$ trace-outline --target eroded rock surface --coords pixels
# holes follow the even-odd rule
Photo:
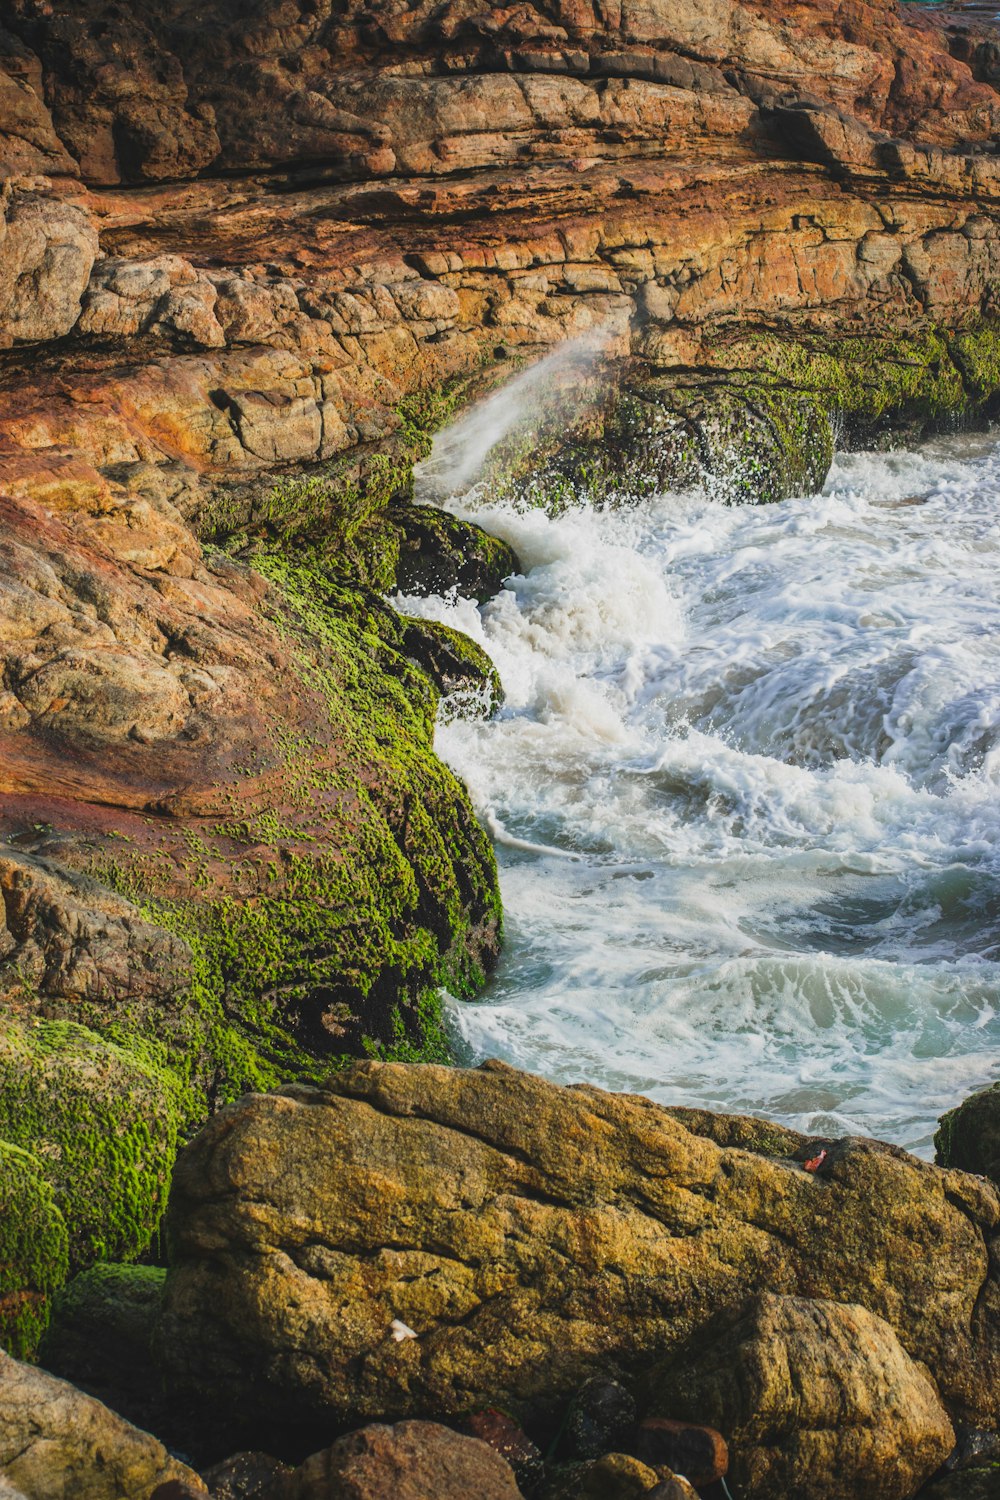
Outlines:
[[[587,1378],[613,1364],[636,1371],[699,1331],[713,1314],[741,1310],[750,1288],[765,1286],[790,1297],[835,1301],[860,1304],[859,1323],[888,1329],[871,1358],[902,1365],[915,1390],[932,1389],[909,1361],[925,1363],[950,1414],[993,1426],[1000,1355],[1000,1299],[992,1258],[1000,1204],[991,1185],[918,1162],[900,1150],[857,1139],[833,1143],[821,1174],[801,1170],[816,1144],[796,1136],[789,1157],[718,1146],[646,1099],[554,1085],[493,1062],[473,1071],[364,1062],[339,1075],[322,1091],[292,1087],[273,1097],[249,1097],[221,1113],[179,1158],[169,1219],[172,1256],[160,1339],[174,1388],[225,1403],[231,1416],[269,1425],[371,1416],[403,1418],[491,1404],[537,1416],[556,1409]],[[394,1319],[417,1335],[395,1340]]]

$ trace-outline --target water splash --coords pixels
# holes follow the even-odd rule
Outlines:
[[[468,492],[476,483],[492,450],[533,417],[539,398],[549,394],[554,384],[561,380],[581,380],[590,374],[611,345],[611,332],[596,328],[563,343],[471,407],[436,435],[430,455],[415,467],[415,497],[418,502],[435,502]]]
[[[971,1090],[1000,1076],[1000,690],[1000,470],[993,441],[965,438],[907,453],[839,458],[823,495],[764,508],[725,506],[700,493],[663,497],[632,509],[548,515],[480,504],[476,494],[451,503],[515,544],[525,571],[481,611],[467,601],[411,600],[408,607],[468,630],[493,654],[507,690],[507,707],[490,725],[443,724],[438,748],[468,783],[481,816],[503,836],[498,851],[508,924],[508,952],[483,1002],[453,1007],[455,1031],[472,1057],[493,1053],[567,1081],[581,1078],[675,1102],[763,1113],[812,1132],[868,1131],[928,1153],[936,1117]]]

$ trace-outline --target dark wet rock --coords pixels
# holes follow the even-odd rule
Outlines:
[[[284,1481],[291,1472],[290,1466],[267,1454],[245,1450],[203,1470],[203,1477],[214,1500],[268,1500],[277,1499]]]
[[[635,1397],[623,1383],[606,1377],[598,1376],[584,1384],[571,1401],[559,1441],[559,1454],[569,1459],[595,1459],[610,1452],[631,1451],[637,1416]]]
[[[739,1491],[766,1500],[787,1500],[798,1495],[813,1500],[867,1500],[874,1492],[883,1500],[909,1500],[951,1453],[956,1435],[928,1370],[910,1358],[889,1325],[862,1307],[767,1294],[757,1298],[743,1318],[725,1331],[703,1333],[651,1378],[652,1408],[710,1420],[727,1438],[730,1458],[729,1477]]]
[[[498,592],[507,578],[521,571],[519,560],[510,545],[473,524],[431,505],[392,506],[389,516],[400,537],[396,582],[400,592],[419,595],[456,593],[483,603]]]
[[[1000,1184],[1000,1084],[995,1084],[972,1095],[961,1104],[942,1117],[935,1138],[936,1159],[942,1165],[986,1176]]]
[[[448,702],[441,707],[447,717],[489,718],[503,704],[504,694],[498,671],[486,651],[464,633],[437,621],[415,619],[406,623],[403,635],[403,648],[427,673]]]

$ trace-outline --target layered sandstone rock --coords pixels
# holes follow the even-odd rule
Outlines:
[[[992,1260],[1000,1205],[991,1185],[921,1163],[898,1150],[858,1139],[833,1143],[819,1175],[800,1168],[817,1143],[790,1135],[779,1156],[717,1145],[646,1100],[585,1087],[562,1088],[493,1062],[473,1071],[365,1063],[337,1075],[323,1091],[296,1088],[244,1100],[222,1112],[179,1157],[168,1223],[172,1253],[161,1332],[163,1353],[174,1387],[265,1428],[373,1417],[409,1417],[493,1404],[539,1418],[556,1410],[585,1379],[613,1364],[636,1371],[703,1330],[711,1315],[739,1311],[755,1286],[806,1299],[803,1319],[826,1317],[816,1300],[861,1304],[862,1312],[828,1315],[831,1328],[852,1315],[869,1330],[887,1326],[868,1355],[834,1335],[826,1359],[843,1358],[858,1401],[887,1415],[904,1384],[923,1418],[911,1472],[945,1446],[947,1423],[929,1381],[909,1361],[923,1361],[952,1416],[992,1426],[1000,1356],[1000,1301]],[[790,1426],[820,1425],[803,1410]],[[395,1339],[396,1321],[416,1335]]]

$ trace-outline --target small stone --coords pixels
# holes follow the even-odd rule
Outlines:
[[[660,1483],[652,1490],[647,1492],[645,1500],[698,1500],[698,1493],[690,1482],[683,1476],[671,1474],[661,1479]]]
[[[659,1417],[648,1417],[639,1424],[636,1445],[637,1456],[653,1467],[665,1466],[683,1475],[696,1487],[715,1482],[726,1474],[729,1462],[727,1445],[721,1434],[713,1428]]]
[[[291,1471],[289,1467],[270,1455],[264,1453],[245,1451],[235,1454],[205,1471],[203,1475],[214,1500],[265,1500]]]
[[[603,1377],[595,1377],[582,1386],[571,1403],[568,1416],[560,1439],[559,1452],[566,1457],[581,1459],[595,1458],[629,1445],[637,1416],[635,1402],[629,1391],[618,1381]]]
[[[521,1489],[528,1489],[538,1482],[543,1472],[543,1457],[541,1452],[518,1424],[501,1412],[489,1409],[472,1413],[463,1424],[463,1430],[469,1435],[486,1442],[498,1452],[510,1465]]]
[[[539,1493],[538,1500],[636,1500],[653,1492],[661,1482],[661,1474],[631,1455],[620,1453],[609,1453],[596,1460],[567,1465],[560,1469]]]

